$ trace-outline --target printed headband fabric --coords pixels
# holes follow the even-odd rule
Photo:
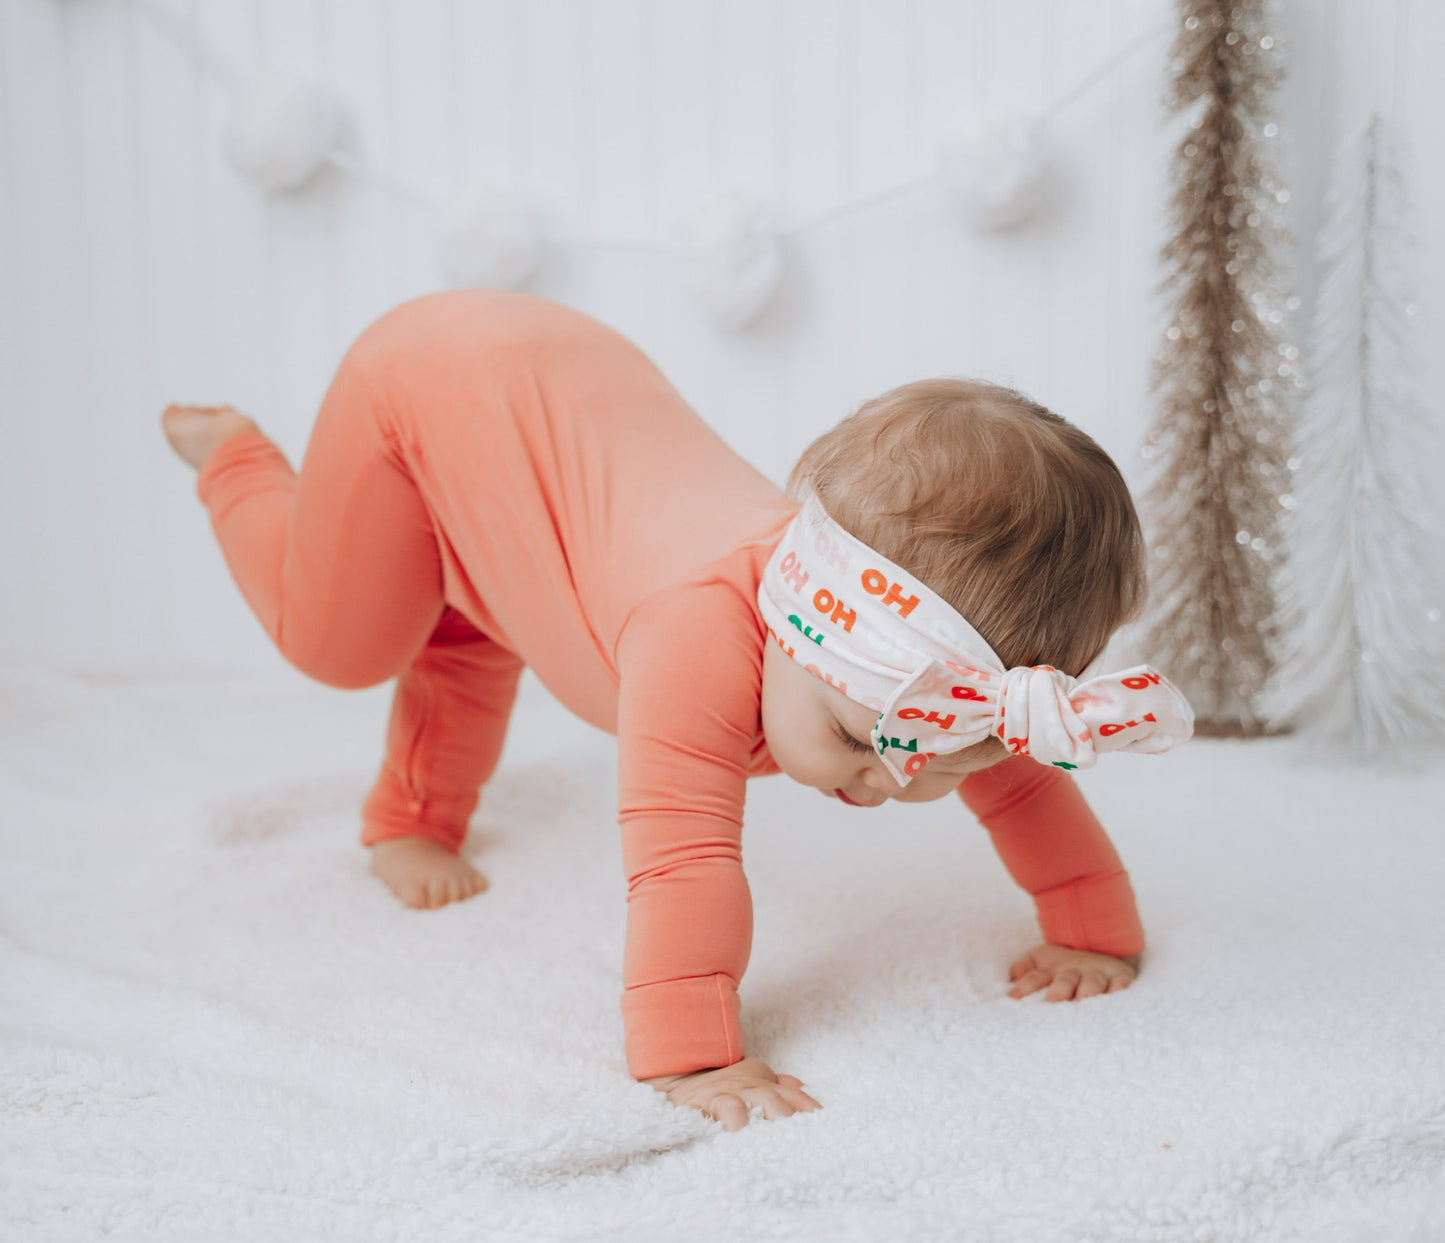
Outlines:
[[[888,771],[904,786],[936,756],[958,752],[993,734],[1012,752],[1065,768],[1091,768],[1099,753],[1118,750],[1159,754],[1191,737],[1194,714],[1183,694],[1158,672],[1144,665],[1080,681],[1048,666],[1006,668],[969,621],[917,579],[849,534],[829,517],[815,494],[810,493],[764,569],[757,596],[763,619],[785,653],[849,698],[880,713],[870,736]]]

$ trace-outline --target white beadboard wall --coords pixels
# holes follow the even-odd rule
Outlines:
[[[557,235],[665,239],[674,207],[718,183],[748,188],[792,220],[931,172],[935,142],[965,113],[1035,109],[1063,94],[1138,35],[1170,20],[1165,0],[294,0],[0,0],[0,662],[108,677],[270,667],[280,662],[229,580],[187,470],[165,446],[156,420],[168,401],[232,402],[256,416],[299,465],[315,408],[347,343],[395,302],[438,287],[427,207],[330,170],[301,194],[267,199],[228,168],[218,141],[233,96],[167,33],[186,25],[246,74],[270,66],[329,82],[349,104],[351,145],[368,162],[436,192],[475,178],[519,184],[535,194]],[[972,233],[932,191],[818,228],[793,245],[785,288],[762,322],[744,335],[720,334],[690,308],[662,258],[617,249],[554,252],[533,290],[580,307],[632,335],[730,444],[778,480],[805,441],[877,391],[926,374],[970,374],[1016,385],[1094,433],[1137,481],[1137,447],[1149,417],[1147,372],[1161,325],[1156,288],[1171,128],[1160,105],[1169,35],[1161,32],[1056,118],[1056,189],[1042,218],[1012,235]],[[1419,275],[1436,334],[1445,297],[1445,149],[1436,132],[1445,111],[1445,7],[1436,0],[1284,0],[1276,11],[1292,74],[1280,97],[1280,156],[1293,193],[1298,288],[1308,315],[1316,278],[1308,259],[1334,143],[1378,108],[1406,135],[1425,248]],[[1438,335],[1429,346],[1428,392],[1443,392]]]

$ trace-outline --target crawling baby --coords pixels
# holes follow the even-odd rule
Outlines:
[[[1128,987],[1145,944],[1128,875],[1068,773],[1110,750],[1159,752],[1190,736],[1190,707],[1167,679],[1145,665],[1076,681],[1142,601],[1143,565],[1138,519],[1119,469],[1089,436],[1014,390],[974,380],[928,378],[874,398],[807,447],[783,491],[726,446],[633,343],[589,316],[532,294],[458,289],[412,299],[380,317],[347,351],[322,402],[299,473],[251,418],[230,407],[170,406],[161,418],[172,447],[198,471],[196,488],[237,586],[283,656],[305,674],[333,687],[362,688],[397,678],[382,767],[360,813],[373,870],[407,906],[433,908],[478,894],[487,881],[460,853],[480,793],[496,767],[521,671],[528,666],[566,707],[618,738],[619,819],[629,893],[621,1007],[630,1074],[735,1130],[756,1107],[767,1119],[819,1107],[796,1076],[778,1073],[744,1048],[737,995],[751,946],[751,902],[740,851],[746,781],[779,772],[851,807],[934,800],[955,792],[986,828],[1011,876],[1034,897],[1043,940],[1010,965],[1011,995],[1078,1000]]]

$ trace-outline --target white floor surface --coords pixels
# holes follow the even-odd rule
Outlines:
[[[1196,741],[1166,757],[1111,756],[1081,780],[1129,866],[1152,944],[1139,979],[1126,993],[1066,1005],[1007,998],[1006,964],[1034,937],[1031,909],[960,802],[854,811],[777,776],[752,783],[744,843],[757,914],[753,958],[741,991],[749,1050],[804,1081],[825,1109],[728,1133],[626,1075],[617,1002],[625,908],[615,818],[612,740],[569,718],[529,679],[500,771],[475,818],[468,852],[493,883],[484,896],[434,913],[405,910],[367,872],[356,813],[378,763],[390,691],[334,692],[283,668],[272,674],[124,683],[14,670],[0,676],[0,1237],[9,1240],[608,1240],[1047,1241],[1437,1243],[1445,1224],[1445,757],[1383,771],[1319,760],[1290,738],[1250,744]]]

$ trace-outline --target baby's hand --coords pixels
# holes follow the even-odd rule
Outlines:
[[[1138,958],[1126,959],[1050,944],[1044,944],[1036,947],[1011,965],[1008,977],[1016,983],[1009,993],[1010,997],[1021,998],[1049,985],[1045,1000],[1051,1002],[1088,997],[1120,991],[1128,987],[1137,974]]]
[[[686,1074],[661,1076],[643,1080],[668,1096],[673,1104],[689,1106],[722,1123],[727,1131],[735,1131],[748,1124],[750,1106],[761,1106],[765,1120],[820,1108],[820,1103],[801,1091],[802,1081],[792,1075],[775,1075],[769,1066],[757,1058],[746,1058],[730,1066],[703,1070]]]

